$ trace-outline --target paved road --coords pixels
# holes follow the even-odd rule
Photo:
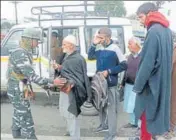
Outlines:
[[[70,140],[70,137],[60,136],[45,136],[39,135],[37,136],[38,140]],[[1,134],[1,140],[13,140],[12,136],[9,134]],[[81,140],[102,140],[102,137],[81,137]],[[127,137],[117,137],[117,139],[115,140],[129,140],[129,138]],[[20,140],[19,138],[18,140]]]
[[[36,97],[36,101],[32,102],[31,105],[32,112],[35,124],[35,127],[37,135],[54,136],[63,136],[65,132],[66,128],[65,129],[66,124],[64,119],[60,116],[59,111],[58,103],[59,97],[58,95],[53,95],[51,101],[51,102],[49,102],[46,95],[41,93],[38,93]],[[81,136],[84,137],[93,137],[98,139],[98,137],[103,137],[104,135],[103,133],[95,134],[94,131],[99,124],[99,121],[98,116],[80,116],[81,126]],[[1,101],[1,133],[8,134],[12,133],[11,132],[10,127],[11,127],[12,115],[13,110],[12,106],[6,98],[2,98]],[[137,130],[127,129],[121,129],[122,126],[128,122],[128,115],[122,111],[122,104],[121,103],[120,108],[121,108],[118,117],[118,122],[117,120],[118,128],[118,136],[122,137],[129,136],[134,136],[136,131]],[[52,104],[48,104],[51,103],[52,102]]]

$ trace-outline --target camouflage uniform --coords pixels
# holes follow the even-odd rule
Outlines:
[[[9,65],[7,73],[8,79],[7,93],[10,100],[13,105],[14,109],[14,112],[12,122],[12,134],[14,138],[18,138],[37,139],[35,135],[34,124],[31,112],[30,105],[30,101],[24,97],[24,91],[29,88],[28,87],[28,82],[33,82],[39,85],[46,85],[50,82],[52,85],[52,80],[44,78],[42,78],[35,74],[35,72],[33,68],[32,67],[32,50],[31,46],[32,38],[24,35],[20,43],[20,47],[12,52],[9,58]],[[38,33],[33,29],[26,29],[27,34]],[[25,30],[24,33],[25,35]],[[36,39],[38,38],[33,38]]]

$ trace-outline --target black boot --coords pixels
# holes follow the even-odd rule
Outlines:
[[[34,140],[38,140],[36,136],[37,135],[33,135],[31,136],[26,138],[25,136],[21,136],[21,139]]]
[[[38,140],[35,134],[30,137],[26,139],[37,140]]]
[[[70,134],[71,133],[67,132],[63,135],[66,136],[70,136]]]
[[[20,137],[23,139],[35,140],[38,140],[35,134],[31,136],[26,138],[25,136]]]
[[[14,139],[20,139],[21,137],[21,133],[20,129],[18,130],[12,130],[12,135]]]

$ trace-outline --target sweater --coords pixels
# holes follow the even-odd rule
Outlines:
[[[138,70],[138,66],[140,61],[140,56],[139,55],[136,57],[135,58],[132,54],[130,55],[129,55],[127,63],[128,66],[125,77],[125,82],[130,84],[134,84],[136,76],[137,70]]]

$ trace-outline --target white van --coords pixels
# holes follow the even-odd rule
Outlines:
[[[92,61],[88,60],[88,50],[91,44],[93,36],[98,29],[104,26],[108,26],[112,31],[112,38],[118,45],[121,49],[124,54],[128,53],[128,41],[132,35],[132,28],[131,24],[129,20],[124,18],[108,17],[97,17],[93,16],[95,17],[91,17],[77,18],[77,17],[57,19],[43,19],[42,20],[40,16],[40,22],[34,22],[20,25],[16,25],[12,27],[7,35],[6,35],[1,44],[1,91],[6,91],[7,80],[6,75],[9,53],[15,48],[19,47],[19,42],[21,38],[22,31],[26,28],[31,27],[40,28],[43,32],[43,40],[39,47],[39,52],[33,55],[34,61],[34,67],[37,74],[43,77],[53,77],[53,70],[50,64],[52,60],[51,59],[50,49],[51,47],[51,37],[52,31],[58,32],[61,36],[63,38],[69,34],[73,34],[77,37],[78,43],[77,45],[81,55],[86,59],[87,65],[87,74],[90,78],[95,74],[96,68],[96,61]],[[33,87],[36,92],[41,92],[45,91],[39,87],[35,85]],[[35,10],[39,7],[34,7]],[[42,12],[37,15],[42,15]],[[42,7],[39,8],[42,9]],[[62,46],[57,46],[60,47]]]

